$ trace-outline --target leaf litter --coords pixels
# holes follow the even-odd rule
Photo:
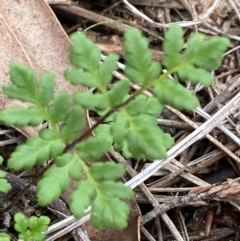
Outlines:
[[[121,240],[151,240],[154,236],[161,240],[167,240],[173,236],[178,240],[229,240],[235,237],[234,227],[238,221],[233,214],[239,211],[239,184],[238,179],[229,179],[239,177],[239,116],[237,110],[227,115],[223,123],[219,122],[211,128],[205,132],[205,138],[198,136],[188,145],[189,126],[197,131],[203,123],[217,112],[221,114],[221,110],[227,103],[229,109],[235,104],[239,106],[239,101],[231,102],[232,98],[239,92],[239,71],[240,57],[238,44],[239,36],[239,1],[194,1],[188,0],[174,1],[146,1],[142,2],[137,0],[117,2],[113,1],[96,2],[92,1],[78,3],[69,1],[61,2],[50,2],[53,10],[57,15],[67,33],[85,27],[79,19],[90,25],[94,22],[103,22],[104,28],[89,30],[89,35],[105,54],[113,52],[123,55],[121,35],[128,26],[137,26],[149,38],[154,60],[162,60],[163,54],[160,49],[163,31],[157,27],[166,27],[173,22],[177,22],[185,26],[194,26],[195,30],[186,28],[186,37],[196,30],[209,36],[218,35],[223,35],[231,38],[231,47],[224,57],[222,65],[214,74],[215,82],[212,87],[194,86],[190,85],[186,86],[198,96],[202,108],[197,109],[195,113],[182,113],[167,107],[161,115],[157,117],[161,127],[168,131],[172,131],[177,143],[186,140],[178,154],[174,151],[170,152],[174,157],[166,165],[161,164],[153,171],[147,167],[152,165],[147,160],[139,162],[132,161],[132,165],[116,152],[110,153],[119,161],[125,163],[130,177],[137,176],[133,181],[129,180],[129,185],[138,186],[136,200],[140,207],[143,215],[142,221],[146,215],[162,205],[167,205],[176,198],[176,206],[170,206],[169,213],[161,212],[160,217],[163,222],[157,223],[157,212],[148,226],[140,224],[139,211],[136,203],[132,204],[134,208],[135,218],[129,222],[133,228],[122,234]],[[34,66],[39,74],[46,70],[52,71],[59,81],[57,85],[58,90],[67,88],[62,80],[62,70],[67,67],[68,40],[58,21],[44,1],[38,1],[33,5],[33,1],[19,0],[13,6],[4,1],[0,2],[3,8],[1,12],[2,24],[1,36],[9,43],[1,49],[2,69],[0,73],[1,85],[7,81],[6,75],[9,62],[16,59]],[[113,231],[105,231],[96,234],[87,224],[87,229],[92,240],[112,240],[121,235]],[[194,203],[185,201],[178,211],[177,207],[183,198],[187,199],[191,194],[200,199]],[[20,103],[7,102],[2,95],[2,109],[11,106],[18,106]],[[35,134],[35,130],[21,130],[24,135],[30,137]],[[121,70],[114,72],[116,80],[122,74]],[[81,229],[75,229],[75,236],[81,236]],[[206,175],[213,175],[217,177],[213,182]],[[202,221],[198,223],[197,218],[200,212],[202,216]],[[3,139],[10,139],[14,138],[6,133]],[[220,212],[216,207],[220,201],[221,208]],[[158,169],[159,173],[157,177],[152,176]],[[183,188],[192,189],[188,194]],[[3,141],[3,153],[7,149]],[[20,9],[26,11],[18,15]],[[221,170],[231,170],[226,174]],[[116,21],[116,16],[123,21]],[[198,230],[194,229],[197,223]],[[133,88],[139,88],[136,84]],[[13,135],[19,136],[18,132]],[[9,14],[3,11],[8,10]],[[151,174],[146,173],[151,170]],[[140,229],[142,234],[140,239]]]

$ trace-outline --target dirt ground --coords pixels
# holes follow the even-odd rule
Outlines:
[[[196,94],[200,101],[200,108],[192,112],[180,112],[169,107],[165,107],[161,115],[157,116],[160,127],[174,137],[176,143],[180,143],[203,124],[208,119],[212,117],[231,101],[239,92],[240,80],[239,76],[240,56],[240,0],[177,0],[173,1],[169,0],[124,0],[120,1],[110,0],[93,1],[47,0],[49,6],[42,0],[35,4],[33,0],[16,0],[10,5],[3,5],[5,0],[0,0],[0,5],[4,7],[0,15],[3,24],[0,30],[2,41],[9,34],[15,37],[4,46],[0,47],[0,63],[6,67],[11,59],[19,59],[36,67],[39,73],[50,70],[58,77],[57,91],[67,89],[72,92],[71,87],[65,85],[62,76],[62,71],[67,68],[68,36],[74,32],[89,29],[86,33],[99,47],[104,55],[114,52],[123,57],[123,33],[130,27],[137,27],[148,39],[154,60],[161,61],[164,55],[162,48],[165,32],[172,23],[179,23],[184,29],[185,40],[193,33],[197,32],[205,34],[207,38],[214,36],[224,36],[229,38],[231,43],[223,58],[221,67],[212,73],[215,85],[205,88],[200,85],[188,84],[186,87]],[[66,221],[64,228],[59,226],[57,231],[48,230],[46,240],[137,241],[168,241],[172,240],[197,241],[221,241],[240,240],[240,186],[239,182],[240,174],[240,128],[239,115],[240,99],[235,102],[238,107],[228,115],[223,123],[218,123],[202,138],[196,138],[189,147],[181,147],[183,151],[135,188],[136,196],[129,204],[131,208],[128,227],[122,231],[109,230],[95,231],[88,222],[84,222],[74,228]],[[68,209],[68,193],[64,194],[60,200],[45,208],[39,207],[36,200],[36,187],[30,184],[29,189],[24,189],[30,182],[36,182],[44,167],[40,166],[28,171],[16,173],[6,169],[6,162],[0,168],[8,172],[7,178],[14,188],[8,195],[0,193],[1,222],[0,229],[10,234],[13,240],[17,240],[16,232],[13,230],[11,217],[19,210],[27,215],[48,215],[52,221],[51,225],[57,224],[66,217],[71,215]],[[0,155],[7,160],[16,146],[27,138],[36,135],[36,129],[10,129],[2,124],[1,128]],[[149,166],[151,162],[147,160],[127,160],[119,153],[112,151],[105,156],[124,164],[127,169],[126,181],[130,180]],[[7,101],[1,96],[1,109],[19,104]],[[91,113],[88,117],[90,126],[98,117]],[[0,80],[6,79],[6,71],[4,66],[0,74]],[[21,13],[29,16],[21,27]],[[120,68],[115,75],[115,82],[122,73]]]

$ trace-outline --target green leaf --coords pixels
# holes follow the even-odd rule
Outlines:
[[[163,60],[163,65],[169,70],[171,70],[178,66],[181,61],[182,57],[181,59],[180,51],[182,50],[184,42],[183,37],[183,30],[179,25],[175,24],[171,26],[165,34],[165,40],[163,46],[164,55]]]
[[[114,121],[110,124],[111,128],[111,131],[112,137],[115,143],[122,143],[124,140],[127,134],[128,130],[128,121],[127,119],[122,112],[119,112],[114,115]]]
[[[124,229],[127,225],[127,219],[130,211],[128,205],[124,202],[116,198],[107,198],[106,196],[102,195],[98,195],[94,201],[93,200],[91,217],[90,219],[93,226],[97,229],[101,229],[105,227],[108,228]]]
[[[190,65],[188,65],[183,69],[179,71],[178,72],[179,76],[181,80],[188,80],[192,82],[194,84],[201,83],[205,86],[209,86],[209,85],[213,84],[213,79],[212,75],[205,70],[200,68],[196,68]]]
[[[49,225],[51,220],[50,219],[48,216],[45,216],[41,215],[38,219],[39,231],[42,231],[43,232],[48,230],[48,225]]]
[[[10,71],[9,69],[10,74],[10,78],[12,83],[16,86],[16,93],[18,88],[20,90],[25,90],[25,92],[26,96],[23,98],[27,98],[32,101],[31,102],[35,103],[36,98],[37,82],[36,72],[30,67],[16,62],[12,62],[10,65]],[[14,98],[14,96],[12,94],[10,98]],[[4,94],[10,94],[8,93],[10,92],[6,93]],[[17,97],[20,95],[16,96]]]
[[[32,234],[31,230],[28,229],[24,232],[26,233],[20,233],[18,236],[18,238],[25,241],[26,239],[26,241],[30,241],[32,237],[31,238]]]
[[[53,74],[49,73],[45,73],[41,78],[40,80],[38,93],[40,104],[44,107],[53,99],[54,95],[54,89],[55,85],[54,78]]]
[[[119,152],[121,151],[122,152],[124,157],[127,158],[132,158],[133,156],[131,152],[129,151],[127,142],[125,139],[123,142],[119,144],[120,143],[114,143],[114,150],[115,150]]]
[[[84,128],[86,124],[85,113],[82,107],[78,105],[74,105],[72,109],[68,114],[66,118],[66,122],[62,125],[60,130],[66,142],[70,142],[72,141],[80,135],[80,131]]]
[[[133,116],[137,116],[145,112],[146,110],[147,104],[146,99],[147,101],[147,97],[145,95],[141,94],[142,95],[139,95],[132,101],[125,107],[127,108],[125,108],[129,115]]]
[[[47,216],[43,216],[43,215],[39,217],[39,218],[35,216],[31,216],[29,219],[29,227],[33,230],[31,231],[38,232],[44,232],[48,230],[48,226],[50,223],[50,218]]]
[[[100,124],[94,131],[94,133],[96,137],[101,139],[102,138],[109,141],[110,145],[112,144],[113,140],[110,130],[110,125],[106,124]]]
[[[7,173],[1,170],[0,171],[0,192],[7,193],[12,189],[11,185],[5,177],[6,177]]]
[[[163,105],[169,105],[177,109],[182,110],[192,110],[198,106],[199,104],[198,100],[190,91],[186,89],[181,85],[179,83],[172,79],[164,79],[164,80],[157,84],[154,88],[153,93]]]
[[[69,94],[65,91],[60,91],[55,97],[52,104],[50,106],[48,112],[51,117],[55,122],[59,122],[65,120],[65,119],[67,115],[68,109],[69,109],[71,104]]]
[[[2,164],[4,160],[2,156],[0,156],[0,166]]]
[[[18,236],[19,238],[24,240],[27,241],[35,240],[36,241],[42,241],[45,239],[45,235],[41,232],[44,232],[48,230],[48,226],[50,222],[50,219],[46,216],[40,216],[39,218],[35,216],[30,217],[29,219],[26,217],[21,213],[18,213],[14,215],[15,223],[14,227],[16,231],[20,232],[20,234]]]
[[[33,229],[37,228],[36,229],[38,228],[38,223],[37,225],[38,221],[38,218],[36,216],[32,216],[29,218],[29,222],[28,227],[33,230]]]
[[[5,178],[7,174],[5,171],[0,170],[0,178]]]
[[[11,239],[9,235],[5,233],[0,233],[0,240],[3,241],[11,241]]]
[[[115,105],[121,104],[128,94],[128,93],[130,89],[130,85],[128,81],[124,79],[122,79],[113,85],[112,89],[109,91],[109,95],[112,107],[113,106],[117,106]]]
[[[104,193],[105,196],[112,198],[129,199],[133,198],[134,197],[134,193],[132,189],[129,187],[125,185],[121,182],[116,182],[109,180],[111,181],[107,180],[109,181],[105,181],[100,185],[100,189],[102,193]]]
[[[64,76],[66,79],[66,80],[70,81],[71,84],[76,85],[82,85],[86,87],[95,87],[95,80],[93,79],[91,74],[87,72],[84,72],[80,70],[76,69],[69,69],[64,72]]]
[[[64,166],[72,160],[74,159],[73,154],[69,153],[65,153],[61,155],[56,157],[55,160],[55,164],[59,167],[60,167]]]
[[[163,106],[156,97],[152,96],[147,98],[146,109],[146,113],[152,115],[160,115],[162,111]]]
[[[56,133],[51,129],[41,129],[39,133],[39,135],[43,140],[50,141],[53,139],[57,139],[58,137]]]
[[[148,47],[148,42],[146,38],[142,36],[139,30],[131,28],[125,32],[124,38],[125,38],[124,46],[125,54],[124,58],[126,65],[124,71],[132,83],[140,83],[144,84],[155,79],[159,75],[161,68],[160,64],[158,62],[152,61],[152,54]]]
[[[88,139],[77,144],[75,147],[78,152],[80,157],[85,161],[90,161],[101,157],[110,149],[111,145],[111,143],[107,140],[103,138],[97,137],[89,137]]]
[[[41,233],[37,233],[39,232],[35,233],[34,233],[31,238],[36,241],[44,241],[45,239],[45,235]]]
[[[80,181],[75,191],[71,194],[70,199],[70,209],[73,214],[76,218],[80,218],[84,215],[85,211],[91,203],[91,201],[95,194],[95,191],[92,185],[88,180]]]
[[[102,163],[98,162],[97,163],[93,163],[91,167],[90,168],[90,173],[93,177],[94,179],[98,181],[105,180],[114,180],[118,178],[123,176],[125,172],[125,170],[124,165],[113,162],[106,162]]]
[[[104,61],[100,66],[99,71],[101,82],[101,86],[104,88],[106,88],[108,84],[109,84],[112,79],[112,72],[118,69],[117,60],[118,62],[119,56],[117,54],[111,53],[104,59]]]
[[[33,166],[37,164],[41,164],[51,158],[55,158],[57,155],[61,154],[65,147],[64,143],[61,142],[63,141],[59,139],[47,140],[43,140],[42,138],[38,137],[32,137],[34,138],[29,138],[24,144],[18,145],[16,149],[11,155],[8,161],[8,167],[15,170],[20,170],[24,169],[24,170],[32,168]]]
[[[76,160],[69,169],[69,174],[70,178],[76,181],[78,181],[82,179],[82,175],[83,171],[82,165]]]
[[[220,66],[222,58],[223,55],[229,45],[230,42],[228,38],[222,37],[213,37],[207,40],[205,40],[205,36],[202,34],[198,33],[193,35],[187,40],[188,47],[185,52],[185,57],[189,64],[190,63],[195,64],[199,66],[200,67],[205,68],[211,70],[217,69]]]
[[[137,159],[141,158],[141,153],[151,160],[161,159],[165,159],[167,156],[167,149],[171,147],[174,143],[173,139],[170,135],[163,132],[157,125],[157,120],[153,117],[146,115],[142,115],[132,119],[130,129],[127,136],[127,143],[130,153]]]
[[[53,201],[59,198],[61,194],[65,192],[69,186],[70,180],[68,173],[69,169],[64,166],[62,167],[53,167],[47,170],[44,174],[43,178],[39,181],[37,185],[38,191],[37,195],[40,205],[45,206],[49,204]]]
[[[14,107],[16,108],[6,109],[0,111],[0,120],[4,122],[9,125],[12,125],[20,127],[28,125],[32,126],[36,126],[40,124],[44,119],[44,117],[39,109],[35,107],[23,108],[25,107]]]
[[[14,225],[14,229],[19,232],[22,233],[26,232],[26,230],[28,227],[28,218],[23,214],[19,212],[15,214],[14,217],[15,224]]]
[[[82,106],[83,108],[88,109],[105,110],[108,106],[108,104],[103,94],[98,93],[94,94],[89,92],[78,92],[73,95],[74,103]]]
[[[18,87],[27,89],[28,90],[33,92],[36,90],[37,84],[37,80],[36,73],[34,69],[26,65],[15,62],[11,62],[13,63],[10,63],[10,68],[9,73],[10,71],[10,78],[12,83]]]
[[[70,52],[70,61],[73,66],[80,68],[82,68],[90,72],[93,71],[98,68],[99,63],[101,58],[101,53],[98,47],[88,38],[83,33],[79,34],[80,33],[75,33],[71,35],[70,39],[72,42]]]
[[[10,99],[17,99],[24,102],[36,103],[36,97],[33,95],[28,93],[28,91],[22,88],[19,88],[12,84],[7,84],[2,87],[3,91],[4,94]]]

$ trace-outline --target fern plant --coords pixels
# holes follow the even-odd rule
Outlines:
[[[129,29],[124,36],[125,63],[126,67],[124,71],[127,78],[117,81],[109,91],[109,85],[112,80],[112,72],[118,69],[118,56],[112,53],[101,63],[101,52],[96,45],[82,33],[76,33],[71,36],[70,60],[72,67],[64,72],[65,79],[72,84],[97,88],[97,93],[83,92],[77,92],[72,95],[64,91],[54,95],[55,82],[52,74],[46,73],[38,81],[35,71],[30,67],[17,63],[11,63],[10,68],[10,75],[11,83],[3,87],[3,92],[8,98],[30,103],[29,107],[18,107],[4,110],[0,112],[0,120],[7,124],[19,127],[27,126],[38,126],[44,121],[49,122],[49,128],[40,129],[38,136],[29,138],[24,144],[17,146],[8,161],[8,167],[15,170],[25,170],[44,163],[47,159],[53,159],[55,165],[47,170],[37,185],[38,191],[38,202],[42,205],[47,205],[57,198],[68,189],[70,181],[74,180],[78,182],[77,188],[70,197],[70,210],[78,218],[82,217],[87,207],[92,205],[91,221],[94,227],[99,229],[105,227],[122,229],[126,227],[129,208],[125,201],[132,198],[134,194],[131,189],[118,180],[124,175],[125,169],[122,165],[111,161],[105,162],[98,162],[98,158],[102,157],[113,145],[116,150],[121,150],[126,156],[138,159],[144,156],[150,160],[167,158],[166,152],[174,143],[173,138],[159,128],[154,114],[160,114],[163,106],[168,105],[181,110],[191,110],[198,106],[198,99],[177,80],[168,78],[170,74],[176,74],[181,81],[189,81],[195,84],[200,83],[207,86],[213,83],[213,78],[208,71],[218,68],[221,62],[221,58],[229,43],[228,39],[221,37],[213,37],[207,41],[202,34],[194,34],[187,40],[187,48],[183,51],[184,42],[183,31],[178,25],[173,25],[166,33],[163,46],[164,54],[162,65],[168,70],[163,74],[161,64],[152,60],[152,54],[148,47],[148,42],[137,29]],[[102,118],[90,129],[86,128],[85,110],[95,110]],[[131,83],[139,84],[141,88],[130,95]],[[144,90],[149,90],[153,92],[153,97],[147,97],[143,94]],[[93,129],[96,135],[89,137]]]
[[[43,241],[45,238],[44,232],[47,231],[50,220],[47,216],[40,216],[39,218],[35,216],[31,216],[30,218],[27,218],[24,214],[20,213],[16,213],[14,216],[14,221],[15,221],[14,225],[14,229],[19,232],[19,236],[18,234],[19,239],[26,241],[32,241],[30,240],[39,241]]]

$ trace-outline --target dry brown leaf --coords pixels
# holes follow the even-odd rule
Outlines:
[[[97,45],[101,50],[102,51],[108,53],[112,53],[112,52],[116,53],[120,55],[123,54],[123,48],[120,46],[118,46],[110,44],[97,44]]]
[[[212,225],[213,221],[213,219],[215,212],[213,209],[209,209],[207,212],[206,217],[206,224],[205,231],[207,236],[208,236],[211,230]]]
[[[207,185],[209,186],[198,187],[194,187],[190,190],[188,194],[193,194],[202,193],[208,191],[211,187],[211,185]]]
[[[73,1],[69,0],[47,0],[45,1],[49,4],[66,4],[70,5],[73,4]]]
[[[230,0],[224,0],[220,1],[216,8],[214,12],[221,18],[225,18],[227,17],[234,11],[229,1]],[[202,4],[203,8],[203,12],[207,10],[214,2],[214,0],[201,0],[197,2],[199,3],[197,4]],[[233,0],[233,1],[238,8],[240,7],[240,3],[239,0]]]
[[[187,206],[197,207],[202,206],[208,205],[208,203],[204,201],[196,201],[192,202],[187,202]]]
[[[240,203],[240,184],[237,180],[233,179],[227,179],[227,182],[223,183],[219,185],[215,184],[211,186],[201,187],[195,187],[187,194],[203,194],[203,200],[204,198],[205,194],[206,195],[206,199],[209,199],[210,196],[212,200],[221,201],[230,201],[238,203]],[[191,204],[190,202],[187,204]],[[199,204],[198,202],[195,203]],[[202,200],[198,200],[201,201],[203,201]]]
[[[55,75],[56,81],[56,92],[62,90],[66,90],[70,93],[72,93],[78,89],[63,79],[63,71],[69,67],[68,55],[69,51],[69,40],[51,9],[44,0],[23,0],[19,1],[13,0],[12,1],[0,0],[0,39],[1,43],[0,48],[0,109],[18,106],[23,106],[22,102],[10,100],[6,99],[2,92],[2,86],[9,81],[8,71],[8,67],[11,61],[17,61],[32,66],[37,72],[40,75],[46,71],[50,71]],[[25,128],[21,132],[28,137],[36,135],[36,128]],[[78,88],[80,91],[84,88]]]

